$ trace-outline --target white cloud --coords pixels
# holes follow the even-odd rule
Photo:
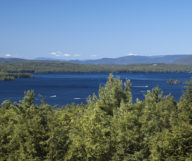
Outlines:
[[[67,57],[72,56],[70,54],[66,53],[62,55],[65,57]]]
[[[8,53],[4,55],[7,57],[11,57],[12,55]]]
[[[60,53],[56,52],[52,52],[48,54],[58,57],[60,56]]]
[[[53,56],[60,57],[68,57],[72,56],[68,53],[64,53],[60,51],[55,51],[48,53]]]
[[[136,54],[132,53],[128,53],[128,56],[136,56]]]

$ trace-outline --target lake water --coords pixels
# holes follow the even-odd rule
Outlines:
[[[14,81],[0,81],[0,103],[4,100],[9,99],[12,101],[17,101],[23,99],[24,91],[29,90],[34,90],[36,94],[36,102],[39,103],[40,96],[39,98],[38,93],[45,97],[46,102],[52,105],[58,104],[59,105],[71,104],[72,102],[79,103],[83,102],[86,103],[86,99],[88,96],[98,92],[99,86],[104,86],[110,73],[66,73],[62,74],[35,74],[35,78],[32,79],[28,78],[22,79],[18,79]],[[184,86],[181,84],[173,85],[165,83],[170,78],[179,80],[180,81],[189,81],[192,75],[192,74],[188,73],[116,73],[115,76],[119,76],[123,80],[130,79],[132,84],[132,89],[133,101],[137,98],[143,100],[144,96],[148,90],[150,90],[158,85],[164,92],[165,95],[170,93],[176,98],[177,102],[184,91]]]

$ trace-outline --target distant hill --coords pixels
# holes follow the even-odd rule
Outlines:
[[[12,63],[25,62],[30,61],[26,59],[14,58],[0,58],[0,63]]]
[[[68,61],[70,62],[84,64],[113,64],[120,65],[137,64],[148,64],[159,63],[170,64],[178,62],[179,65],[180,61],[180,60],[184,59],[190,56],[188,55],[160,55],[158,56],[127,56],[116,58],[105,58],[93,60],[83,60],[85,61],[74,60]],[[192,59],[191,62],[192,64]]]
[[[18,58],[0,58],[0,63],[14,63],[31,61],[34,62],[34,61],[43,62],[66,62],[80,64],[91,64],[98,65],[96,64],[105,65],[121,65],[140,64],[156,64],[154,63],[160,64],[158,63],[167,64],[188,64],[192,65],[192,55],[161,55],[157,56],[127,56],[115,58],[104,58],[92,60],[71,60],[57,59],[40,57],[33,60],[22,59]]]
[[[192,65],[192,55],[185,57],[174,61],[173,63],[177,64],[181,64]]]

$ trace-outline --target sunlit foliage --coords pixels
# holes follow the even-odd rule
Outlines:
[[[35,95],[33,91],[26,91],[24,97],[20,102],[14,103],[8,100],[2,102],[0,110],[0,160],[6,161],[11,160],[34,160],[38,161],[45,160],[58,160],[73,161],[77,160],[88,161],[136,161],[140,160],[165,161],[171,160],[180,161],[192,161],[192,88],[189,84],[186,91],[177,103],[171,95],[165,96],[159,87],[147,92],[144,102],[137,99],[136,103],[132,103],[131,86],[129,79],[123,82],[118,78],[114,78],[111,74],[105,86],[100,88],[97,97],[96,95],[90,96],[87,100],[87,104],[77,105],[74,104],[65,106],[61,108],[54,108],[42,101],[41,105],[35,104]]]

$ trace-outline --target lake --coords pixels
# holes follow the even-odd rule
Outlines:
[[[41,94],[45,99],[48,104],[54,105],[56,104],[61,105],[70,104],[73,102],[78,103],[82,103],[80,102],[86,103],[86,98],[94,93],[98,93],[99,86],[104,86],[110,73],[61,73],[57,74],[35,74],[35,78],[16,79],[15,81],[0,81],[0,103],[4,100],[9,99],[12,101],[17,101],[22,99],[25,91],[30,90],[34,90],[36,94],[36,103],[40,103],[40,98],[37,94]],[[165,92],[163,93],[167,95],[167,94],[171,93],[178,102],[180,97],[184,91],[184,86],[181,84],[167,84],[167,80],[171,79],[176,79],[182,82],[185,81],[189,81],[192,75],[191,73],[114,73],[115,76],[119,76],[122,80],[131,79],[133,100],[135,101],[136,98],[143,100],[145,95],[147,91],[157,86]]]

